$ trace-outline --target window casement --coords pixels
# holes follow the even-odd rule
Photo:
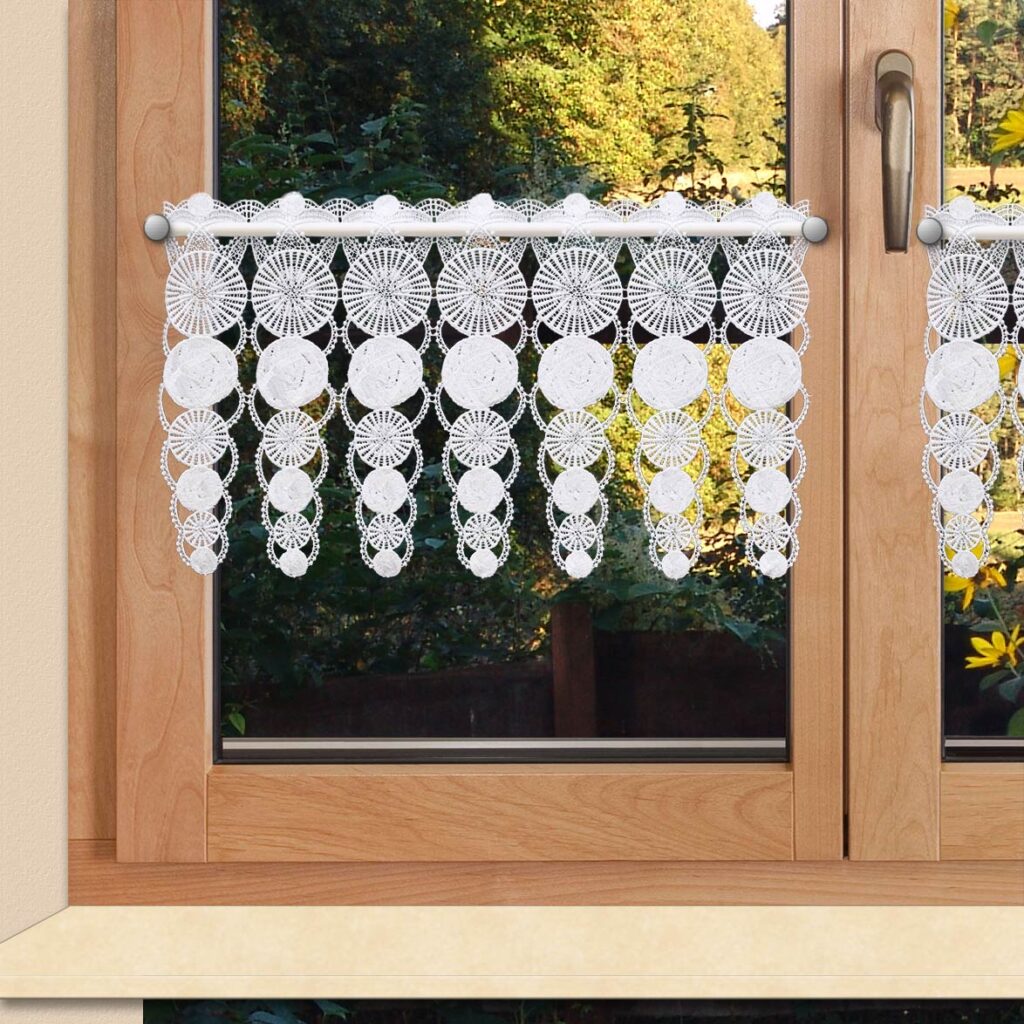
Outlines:
[[[1002,902],[1020,892],[1024,851],[1024,765],[1008,763],[942,763],[939,567],[920,479],[919,389],[925,367],[920,339],[929,269],[923,246],[884,256],[873,61],[882,48],[903,48],[914,58],[918,153],[914,208],[920,211],[940,193],[940,5],[922,0],[895,9],[872,0],[792,0],[790,15],[790,190],[830,222],[830,238],[804,264],[813,297],[807,316],[815,339],[804,360],[804,380],[815,406],[800,432],[808,454],[798,561],[792,571],[788,753],[785,762],[215,764],[212,584],[181,566],[166,520],[167,490],[158,468],[163,433],[154,401],[163,368],[165,255],[142,235],[141,224],[163,201],[211,190],[214,153],[212,5],[125,0],[110,17],[99,10],[73,40],[72,97],[96,136],[114,145],[73,149],[72,206],[89,206],[93,217],[72,219],[71,721],[71,902],[837,902],[930,902],[958,887],[967,902]],[[108,78],[116,49],[116,97]],[[95,483],[116,476],[114,492]]]

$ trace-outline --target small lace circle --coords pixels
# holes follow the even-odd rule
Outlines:
[[[667,551],[681,551],[695,547],[697,538],[696,532],[692,523],[684,517],[678,514],[668,514],[659,520],[655,527],[655,542],[657,546]]]
[[[937,407],[947,412],[965,412],[983,403],[999,390],[1000,371],[997,359],[985,346],[975,341],[961,340],[942,343],[931,356],[926,367],[925,382],[926,391]]]
[[[215,571],[220,561],[215,551],[211,547],[201,546],[192,551],[188,558],[189,566],[197,573],[201,575],[210,575]]]
[[[224,486],[221,477],[207,466],[192,466],[184,471],[178,479],[175,488],[175,496],[182,506],[191,511],[209,511],[223,498]]]
[[[479,578],[488,578],[494,575],[499,566],[499,560],[496,554],[491,550],[479,550],[473,552],[469,560],[469,567],[472,573]]]
[[[398,516],[390,513],[378,513],[371,518],[366,528],[366,539],[368,544],[378,550],[394,550],[401,546],[407,535],[406,526]]]
[[[228,428],[223,417],[209,409],[196,409],[183,412],[170,425],[168,432],[168,445],[175,458],[187,466],[208,466],[216,462],[226,452],[229,442]]]
[[[457,498],[460,505],[470,513],[478,513],[491,512],[501,503],[505,496],[504,483],[500,475],[491,468],[479,466],[466,471],[459,480],[457,486]]]
[[[957,251],[946,255],[934,268],[927,289],[927,304],[929,320],[941,338],[957,340],[980,339],[997,327],[1003,320],[1009,300],[1008,289],[998,269],[982,256],[976,253]]]
[[[503,253],[491,248],[479,247],[458,252],[447,261],[437,277],[436,293],[441,315],[458,330],[469,335],[498,333],[512,326],[521,315],[527,298],[526,281],[513,260]]]
[[[791,501],[793,493],[791,482],[786,474],[780,470],[772,468],[763,468],[755,471],[747,481],[744,490],[744,495],[750,508],[758,513],[771,514],[781,512]]]
[[[946,523],[943,530],[943,544],[954,552],[969,551],[984,543],[984,532],[980,523],[970,515],[964,514],[954,514]]]
[[[535,276],[531,292],[534,305],[541,320],[560,335],[591,334],[612,323],[622,302],[622,286],[612,263],[600,250],[571,246],[555,251],[542,261]]]
[[[372,409],[381,409],[400,404],[413,396],[422,386],[423,366],[420,354],[409,342],[391,335],[371,337],[356,348],[349,365],[348,380],[352,393],[361,404]]]
[[[404,461],[413,450],[415,440],[411,423],[407,417],[393,409],[373,410],[358,421],[354,432],[353,445],[357,454],[364,462],[373,467],[395,467]]]
[[[574,335],[558,339],[544,350],[538,368],[538,385],[548,402],[560,409],[579,410],[595,403],[607,394],[614,382],[614,368],[610,353],[604,345],[589,337]]]
[[[585,551],[591,548],[599,541],[599,531],[597,525],[589,516],[582,514],[570,514],[563,519],[557,528],[556,535],[557,543],[567,551]]]
[[[779,550],[772,549],[764,552],[758,560],[758,569],[765,577],[773,579],[780,578],[785,575],[789,567],[789,562],[785,555]]]
[[[165,300],[168,319],[175,329],[184,335],[218,335],[238,322],[248,298],[248,292],[243,277],[235,265],[223,254],[208,250],[194,250],[185,253],[174,263],[169,272],[165,288]]]
[[[556,507],[564,513],[571,514],[587,513],[599,501],[601,492],[599,482],[591,472],[580,467],[575,467],[564,471],[555,478],[552,488],[552,499]]]
[[[175,403],[184,408],[210,407],[228,396],[238,383],[238,363],[233,351],[226,345],[211,337],[201,335],[184,339],[172,348],[165,362],[163,381],[165,389]]]
[[[967,551],[956,552],[950,561],[951,566],[954,574],[964,579],[970,579],[974,577],[980,569],[980,560],[973,552]]]
[[[694,253],[674,247],[653,250],[638,262],[627,287],[627,297],[631,313],[644,328],[656,335],[675,334],[684,335],[692,332],[708,321],[718,297],[714,281],[704,261]]]
[[[587,551],[577,550],[569,553],[564,560],[564,566],[567,573],[573,578],[580,579],[587,577],[592,571],[594,567],[594,559]]]
[[[394,550],[383,550],[376,553],[372,560],[372,569],[383,578],[393,578],[399,575],[402,567],[402,560]]]
[[[940,466],[947,470],[970,469],[980,464],[989,452],[991,446],[988,428],[978,416],[970,413],[957,412],[942,416],[931,429],[928,448]]]
[[[721,296],[727,318],[746,334],[778,337],[792,330],[802,319],[809,301],[809,290],[807,282],[800,268],[788,254],[778,249],[759,248],[744,254],[735,261],[728,271],[722,285]]]
[[[634,363],[632,380],[637,393],[646,404],[657,410],[664,410],[683,407],[694,401],[707,388],[708,368],[704,353],[697,345],[677,335],[667,335],[653,340],[641,348]]]
[[[300,468],[289,466],[276,471],[269,481],[268,490],[268,500],[276,510],[283,513],[300,512],[307,507],[314,497],[314,487],[308,475]]]
[[[300,548],[306,545],[312,537],[312,526],[309,520],[297,512],[288,512],[281,516],[274,524],[272,530],[272,539],[277,546],[285,549]]]
[[[659,512],[666,515],[681,513],[691,504],[697,494],[692,477],[679,467],[670,467],[655,474],[650,483],[649,494],[651,505]]]
[[[298,466],[305,464],[313,457],[319,447],[319,433],[315,422],[310,416],[297,410],[285,410],[277,413],[268,420],[264,429],[262,446],[268,460],[277,467]]]
[[[222,535],[223,528],[219,519],[210,511],[197,511],[188,516],[182,526],[182,536],[186,543],[193,547],[212,547]]]
[[[362,330],[372,335],[401,334],[421,321],[427,310],[431,297],[430,283],[422,264],[410,253],[394,247],[375,247],[367,250],[352,263],[345,277],[342,289],[342,299],[349,317]]]
[[[965,468],[944,474],[938,485],[937,495],[940,506],[946,513],[960,513],[964,514],[972,512],[985,500],[985,488],[981,479],[975,474]]]
[[[700,430],[693,418],[676,410],[664,410],[656,413],[645,422],[641,431],[640,449],[651,464],[661,469],[684,466],[694,458],[700,446]]]
[[[296,548],[285,550],[278,560],[278,565],[284,574],[292,578],[299,578],[307,573],[309,566],[309,559],[305,552]]]
[[[274,252],[259,265],[252,281],[252,305],[257,322],[275,335],[306,335],[318,330],[331,318],[337,304],[338,294],[337,283],[328,266],[311,250],[290,248]]]
[[[794,452],[796,445],[796,434],[794,425],[786,416],[776,410],[759,410],[751,413],[744,418],[737,431],[737,450],[747,463],[756,468],[773,468],[787,462]]]
[[[503,531],[500,521],[492,514],[488,512],[479,512],[471,515],[462,528],[462,538],[467,547],[471,550],[480,550],[491,549],[499,545],[503,537]]]
[[[511,438],[508,423],[499,415],[491,410],[478,410],[463,412],[452,424],[449,440],[453,456],[462,464],[471,467],[488,467],[497,464],[510,448]]]
[[[564,468],[585,467],[597,460],[605,448],[605,439],[601,423],[592,413],[577,410],[560,412],[548,424],[545,430],[543,449],[555,464]]]
[[[799,390],[802,375],[800,358],[795,350],[785,342],[775,337],[756,337],[738,346],[731,355],[727,372],[727,382],[732,393],[741,404],[752,409],[770,409],[787,403]]]
[[[442,386],[455,403],[467,409],[487,408],[503,401],[512,393],[518,381],[518,365],[515,353],[508,345],[494,337],[475,335],[460,340],[446,352],[442,368]]]
[[[304,406],[321,395],[328,385],[328,360],[323,350],[307,339],[296,336],[286,336],[273,341],[260,354],[256,372],[256,381],[259,392],[270,406],[279,410]]]
[[[396,469],[389,467],[380,467],[371,470],[363,482],[360,493],[363,502],[373,513],[396,513],[405,503],[409,496],[408,485],[402,474]]]
[[[677,580],[687,576],[692,566],[692,561],[684,552],[677,550],[671,550],[666,553],[661,562],[661,568],[666,577],[673,580]]]
[[[782,550],[787,546],[792,536],[792,531],[789,523],[781,516],[777,514],[765,514],[758,517],[751,527],[751,538],[756,546],[763,550]]]

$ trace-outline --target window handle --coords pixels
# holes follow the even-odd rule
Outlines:
[[[907,252],[914,181],[914,116],[913,65],[909,57],[901,51],[891,50],[880,54],[876,66],[875,117],[877,126],[881,132],[882,192],[885,247],[887,252]]]

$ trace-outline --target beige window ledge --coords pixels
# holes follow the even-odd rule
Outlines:
[[[1024,997],[1024,913],[1014,908],[327,908],[245,907],[126,908],[72,907],[0,944],[0,997],[214,998],[305,997],[315,994],[351,997],[648,997],[930,997],[963,998]]]

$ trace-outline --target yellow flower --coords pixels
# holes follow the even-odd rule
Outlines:
[[[1008,639],[1001,631],[993,631],[990,640],[979,637],[971,637],[971,644],[977,654],[966,658],[965,664],[966,668],[997,668],[1004,664],[1015,668],[1019,660],[1018,649],[1024,645],[1024,641],[1019,636],[1021,625],[1017,624],[1013,629]]]
[[[1018,364],[1018,360],[1016,354],[1013,350],[1008,348],[1004,355],[998,358],[998,364],[1001,378],[1012,377],[1014,374]]]
[[[961,5],[954,0],[945,0],[944,9],[944,27],[946,31],[950,31],[957,23],[960,19],[962,10]]]
[[[983,589],[994,586],[1006,587],[1006,580],[1002,566],[993,566],[987,565],[982,567],[978,574],[970,579],[965,579],[951,573],[946,576],[944,583],[944,590],[948,593],[963,592],[962,610],[966,611],[972,603],[977,589]]]
[[[1003,119],[995,129],[994,142],[992,149],[993,154],[1019,147],[1024,145],[1024,109],[1014,109],[1007,112]]]

